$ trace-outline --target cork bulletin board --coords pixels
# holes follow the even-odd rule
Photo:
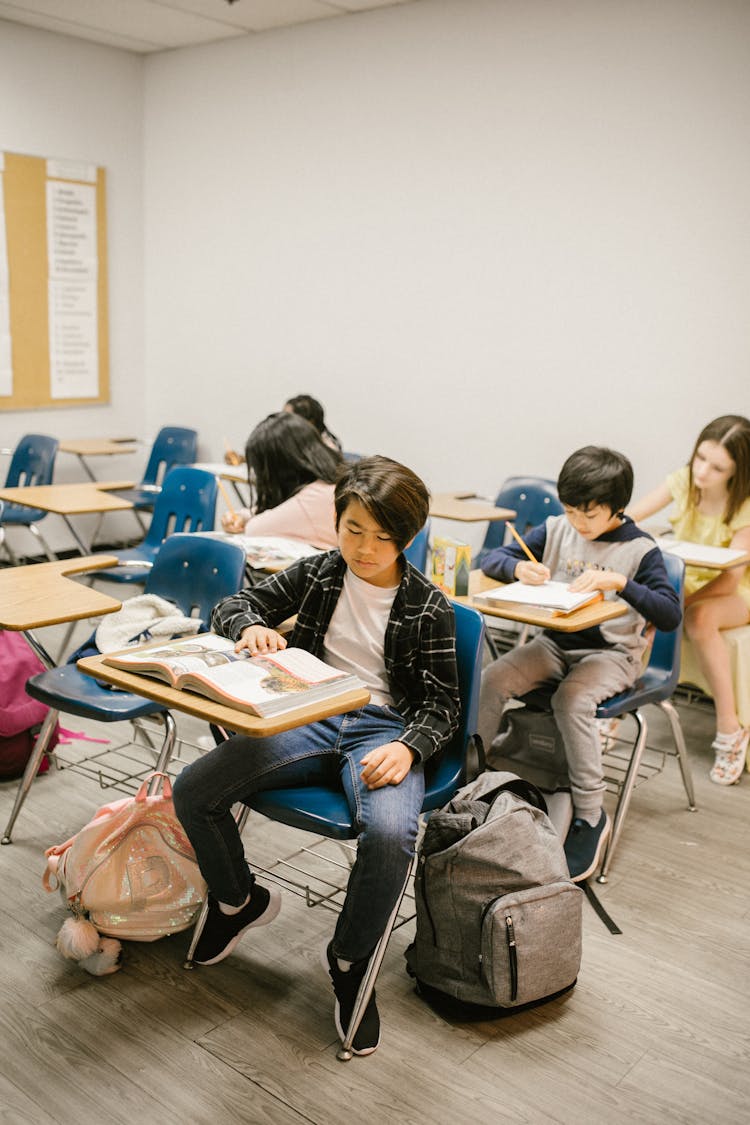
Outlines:
[[[4,152],[0,153],[0,383],[0,410],[74,406],[109,402],[109,365],[106,208],[106,177],[104,168],[82,162],[42,158]]]

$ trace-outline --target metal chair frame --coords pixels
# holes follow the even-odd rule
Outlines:
[[[70,663],[51,669],[31,678],[27,684],[27,693],[50,707],[19,785],[14,803],[1,843],[10,845],[13,828],[50,741],[59,713],[72,714],[106,723],[135,720],[159,714],[165,725],[164,737],[154,768],[163,772],[172,756],[176,738],[176,723],[166,707],[131,693],[102,687]],[[220,598],[240,590],[244,573],[244,553],[239,545],[191,535],[174,535],[165,541],[147,578],[146,590],[172,601],[187,615],[196,616],[207,623],[212,607]]]
[[[621,834],[636,783],[660,771],[660,766],[643,768],[648,736],[648,724],[643,708],[650,704],[660,707],[668,720],[690,812],[697,810],[688,755],[678,713],[671,701],[679,679],[682,623],[669,634],[656,629],[647,667],[632,687],[601,703],[596,710],[596,719],[618,719],[630,715],[636,724],[636,733],[622,779],[611,776],[607,779],[619,793],[611,831],[602,860],[597,882],[605,884]],[[684,598],[684,563],[674,555],[663,552],[664,563],[671,583],[679,595],[682,608]],[[520,700],[526,705],[541,709],[549,708],[549,698],[557,685],[550,685],[529,693]],[[622,743],[623,739],[616,737],[613,742]]]
[[[482,615],[477,611],[455,603],[457,652],[461,701],[461,717],[459,729],[435,762],[428,762],[426,772],[426,790],[421,814],[426,815],[445,804],[467,779],[467,752],[476,733],[484,635]],[[357,834],[342,790],[317,785],[303,788],[270,790],[256,794],[249,805],[239,805],[234,814],[241,833],[252,809],[271,819],[339,842],[356,839]],[[374,950],[359,990],[346,1036],[336,1055],[342,1062],[352,1058],[351,1046],[372,992],[412,874],[410,868],[382,936]],[[194,967],[193,956],[207,916],[208,900],[198,916],[184,965],[187,970]],[[275,881],[296,893],[289,880],[277,875]],[[323,896],[326,905],[332,909],[331,902],[338,888],[332,894]]]
[[[52,484],[58,440],[48,435],[26,434],[18,442],[13,452],[5,483],[5,488],[45,485]],[[37,539],[49,561],[56,561],[57,555],[52,551],[37,525],[49,513],[26,505],[6,503],[0,510],[0,542],[14,565],[18,565],[18,560],[7,539],[6,530],[12,526],[23,526]]]

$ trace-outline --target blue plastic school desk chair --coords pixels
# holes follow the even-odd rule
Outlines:
[[[426,786],[422,813],[427,814],[443,806],[467,780],[467,756],[476,734],[478,715],[484,632],[483,616],[476,610],[455,603],[457,659],[461,708],[459,728],[443,751],[425,766]],[[340,841],[356,839],[357,834],[342,787],[316,786],[270,790],[255,794],[248,808],[242,805],[237,815],[237,822],[241,832],[251,809],[276,822],[324,837]],[[409,873],[383,935],[373,953],[357,997],[347,1035],[338,1052],[338,1058],[347,1062],[352,1056],[351,1045],[375,984],[409,879]],[[184,968],[192,968],[194,951],[203,928],[208,907],[207,899],[194,929]]]
[[[495,501],[495,506],[513,509],[517,514],[513,524],[521,535],[530,528],[542,523],[549,516],[562,514],[563,508],[558,496],[555,482],[541,477],[519,476],[507,478],[503,483]],[[504,521],[490,522],[482,547],[473,562],[474,567],[480,567],[483,559],[490,551],[504,544],[506,537],[506,527]]]
[[[610,837],[607,843],[597,881],[605,883],[622,830],[634,788],[637,782],[648,735],[648,724],[642,708],[650,703],[659,706],[669,721],[673,742],[690,811],[696,811],[696,807],[690,766],[679,716],[671,700],[679,679],[682,627],[681,623],[672,633],[656,630],[647,666],[631,688],[602,702],[596,710],[596,718],[604,720],[619,719],[631,715],[635,723],[636,733],[623,778],[614,782],[619,791]],[[684,604],[684,563],[676,556],[663,552],[664,562],[670,582],[679,596],[681,609]],[[520,701],[537,709],[549,709],[549,698],[557,685],[552,685],[527,694]],[[624,741],[618,736],[615,741]]]
[[[542,523],[548,516],[562,514],[563,508],[558,496],[555,482],[544,478],[527,476],[508,477],[501,487],[495,501],[495,507],[509,508],[517,512],[513,525],[521,535],[530,528]],[[508,625],[504,628],[498,625],[497,618],[488,618],[486,638],[489,651],[494,660],[500,655],[496,641],[504,641],[507,648],[508,643],[524,643],[528,633],[528,626],[518,630]],[[509,535],[506,531],[506,524],[502,521],[490,522],[482,546],[471,564],[475,568],[479,568],[488,553],[505,542]]]
[[[135,515],[144,531],[145,526],[139,516],[139,511],[152,511],[166,476],[172,468],[178,465],[190,465],[197,460],[198,436],[195,430],[182,427],[169,426],[160,429],[153,443],[143,477],[139,485],[130,490],[117,490],[117,495],[132,501]]]
[[[214,474],[192,467],[177,467],[168,473],[156,501],[151,522],[143,542],[135,547],[117,551],[118,565],[89,575],[85,581],[94,586],[98,579],[130,584],[144,582],[163,542],[173,533],[213,530],[217,492],[217,483]],[[59,652],[65,654],[76,623],[71,621],[63,637]]]
[[[92,578],[125,583],[143,582],[164,541],[174,533],[206,531],[213,531],[217,493],[216,476],[208,471],[191,467],[179,466],[170,470],[156,499],[152,519],[144,540],[138,546],[117,552],[118,566],[97,572]]]
[[[137,695],[101,686],[91,677],[79,671],[75,664],[66,664],[32,677],[27,684],[27,693],[50,708],[18,788],[13,808],[1,842],[9,845],[13,827],[30,788],[60,712],[107,723],[133,720],[158,714],[164,716],[165,736],[154,770],[164,770],[172,754],[176,732],[175,722],[165,707]],[[166,540],[159,550],[146,580],[145,590],[175,603],[184,615],[198,617],[207,628],[212,608],[217,602],[242,588],[246,555],[239,545],[205,537],[176,533]]]
[[[27,434],[19,440],[13,452],[5,483],[5,488],[52,484],[58,440],[47,435]],[[15,503],[6,503],[0,519],[0,532],[4,532],[10,527],[25,526],[40,543],[49,561],[55,561],[57,557],[49,547],[37,525],[48,513],[38,509]],[[1,540],[12,562],[17,565],[18,561],[4,534]]]
[[[406,547],[403,553],[407,560],[418,570],[424,574],[426,573],[430,531],[432,522],[428,519],[423,527],[418,533],[410,545]]]

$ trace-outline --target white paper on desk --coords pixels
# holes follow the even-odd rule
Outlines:
[[[656,543],[661,549],[697,564],[716,565],[725,566],[747,554],[747,552],[740,549],[724,548],[701,544],[664,537],[656,539]]]
[[[244,549],[248,565],[255,569],[265,569],[270,565],[293,562],[305,557],[319,553],[319,549],[307,543],[286,537],[252,536],[222,532],[208,532],[203,534],[237,544]]]
[[[540,585],[532,585],[520,582],[515,582],[473,595],[473,602],[486,600],[490,605],[499,601],[559,610],[569,612],[599,597],[598,592],[571,593],[568,584],[556,581],[548,581]]]

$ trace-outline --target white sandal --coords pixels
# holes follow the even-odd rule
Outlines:
[[[711,781],[717,784],[728,786],[739,782],[744,768],[746,755],[750,738],[750,729],[740,727],[729,746],[718,745],[715,741],[712,746],[716,753],[714,764],[709,775]]]

